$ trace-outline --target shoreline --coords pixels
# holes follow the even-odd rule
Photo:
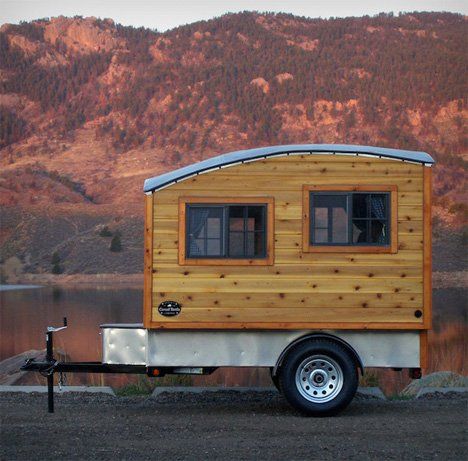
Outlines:
[[[103,273],[99,274],[21,274],[9,283],[3,285],[25,285],[82,287],[90,286],[91,287],[101,286],[106,287],[118,286],[120,288],[143,288],[143,273],[131,274],[124,274]],[[433,273],[433,289],[462,288],[468,288],[468,271],[437,271]]]
[[[23,274],[17,277],[14,284],[49,286],[57,286],[78,287],[82,288],[87,287],[98,287],[100,286],[108,288],[112,287],[125,288],[134,288],[143,289],[143,274],[111,274],[106,273],[102,274]]]

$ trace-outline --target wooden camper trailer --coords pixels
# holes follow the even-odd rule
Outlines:
[[[418,330],[423,334],[431,325],[431,158],[425,153],[359,146],[333,145],[294,145],[249,150],[223,155],[146,181],[144,326],[149,329],[249,329]],[[164,309],[166,303],[177,305],[176,310]]]
[[[222,155],[146,181],[144,288],[143,325],[102,325],[103,352],[102,363],[60,363],[53,358],[52,341],[53,327],[47,331],[47,361],[28,361],[23,369],[48,373],[49,409],[53,411],[53,372],[70,371],[141,373],[159,377],[165,374],[209,374],[219,367],[269,367],[274,383],[292,405],[307,415],[336,414],[352,400],[358,386],[358,371],[366,367],[409,368],[413,377],[419,377],[427,361],[427,330],[431,328],[431,167],[433,160],[427,153],[370,147],[339,145],[294,145],[254,149]]]

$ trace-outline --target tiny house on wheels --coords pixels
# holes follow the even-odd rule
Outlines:
[[[287,145],[240,151],[218,156],[145,181],[145,236],[143,325],[103,325],[103,363],[79,364],[56,363],[52,371],[142,372],[154,377],[170,373],[209,373],[219,367],[269,367],[275,384],[294,408],[311,415],[335,414],[351,401],[357,389],[359,371],[366,367],[408,368],[415,378],[427,364],[427,332],[431,327],[431,167],[435,161],[427,153],[352,145]],[[38,368],[37,362],[28,362],[29,369]]]

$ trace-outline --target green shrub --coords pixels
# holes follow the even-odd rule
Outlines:
[[[116,232],[111,241],[109,250],[113,252],[118,252],[122,251],[122,246],[120,237],[120,233]]]

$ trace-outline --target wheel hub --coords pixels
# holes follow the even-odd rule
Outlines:
[[[324,385],[328,380],[329,379],[327,373],[326,373],[322,370],[315,370],[311,373],[310,377],[310,381],[315,385],[320,387]]]
[[[339,393],[343,386],[343,373],[340,365],[333,359],[329,357],[320,355],[315,355],[304,360],[297,369],[296,376],[296,386],[303,397],[312,402],[317,403],[325,403],[335,398]]]

